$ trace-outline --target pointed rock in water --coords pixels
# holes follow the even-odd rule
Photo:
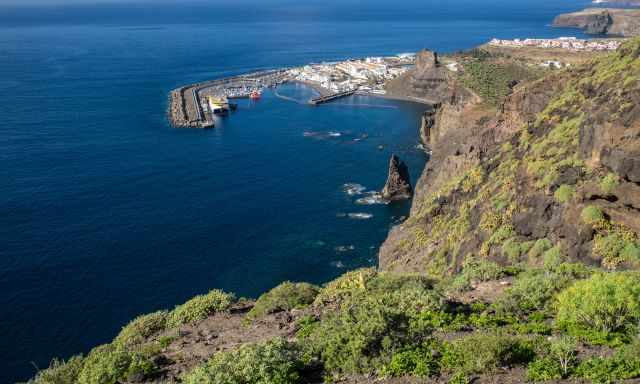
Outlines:
[[[399,200],[412,198],[412,189],[408,168],[405,163],[400,160],[396,155],[392,155],[390,161],[388,179],[382,191],[382,197],[387,200]]]

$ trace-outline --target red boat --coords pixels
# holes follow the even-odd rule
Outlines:
[[[261,92],[257,90],[253,90],[255,91],[252,91],[249,97],[253,100],[256,100],[261,98]]]

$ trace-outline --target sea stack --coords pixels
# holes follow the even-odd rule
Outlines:
[[[382,196],[385,200],[392,201],[412,198],[412,189],[408,168],[404,162],[402,162],[395,154],[391,156],[389,165],[388,178],[382,192]]]

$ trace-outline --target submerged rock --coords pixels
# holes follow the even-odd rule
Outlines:
[[[388,178],[386,183],[382,191],[382,197],[386,200],[399,200],[411,198],[412,194],[412,189],[408,168],[405,163],[400,160],[396,155],[392,155],[390,160]]]

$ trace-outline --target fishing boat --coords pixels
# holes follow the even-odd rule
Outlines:
[[[251,92],[249,97],[253,100],[257,100],[261,98],[261,91],[257,90],[255,90]]]

